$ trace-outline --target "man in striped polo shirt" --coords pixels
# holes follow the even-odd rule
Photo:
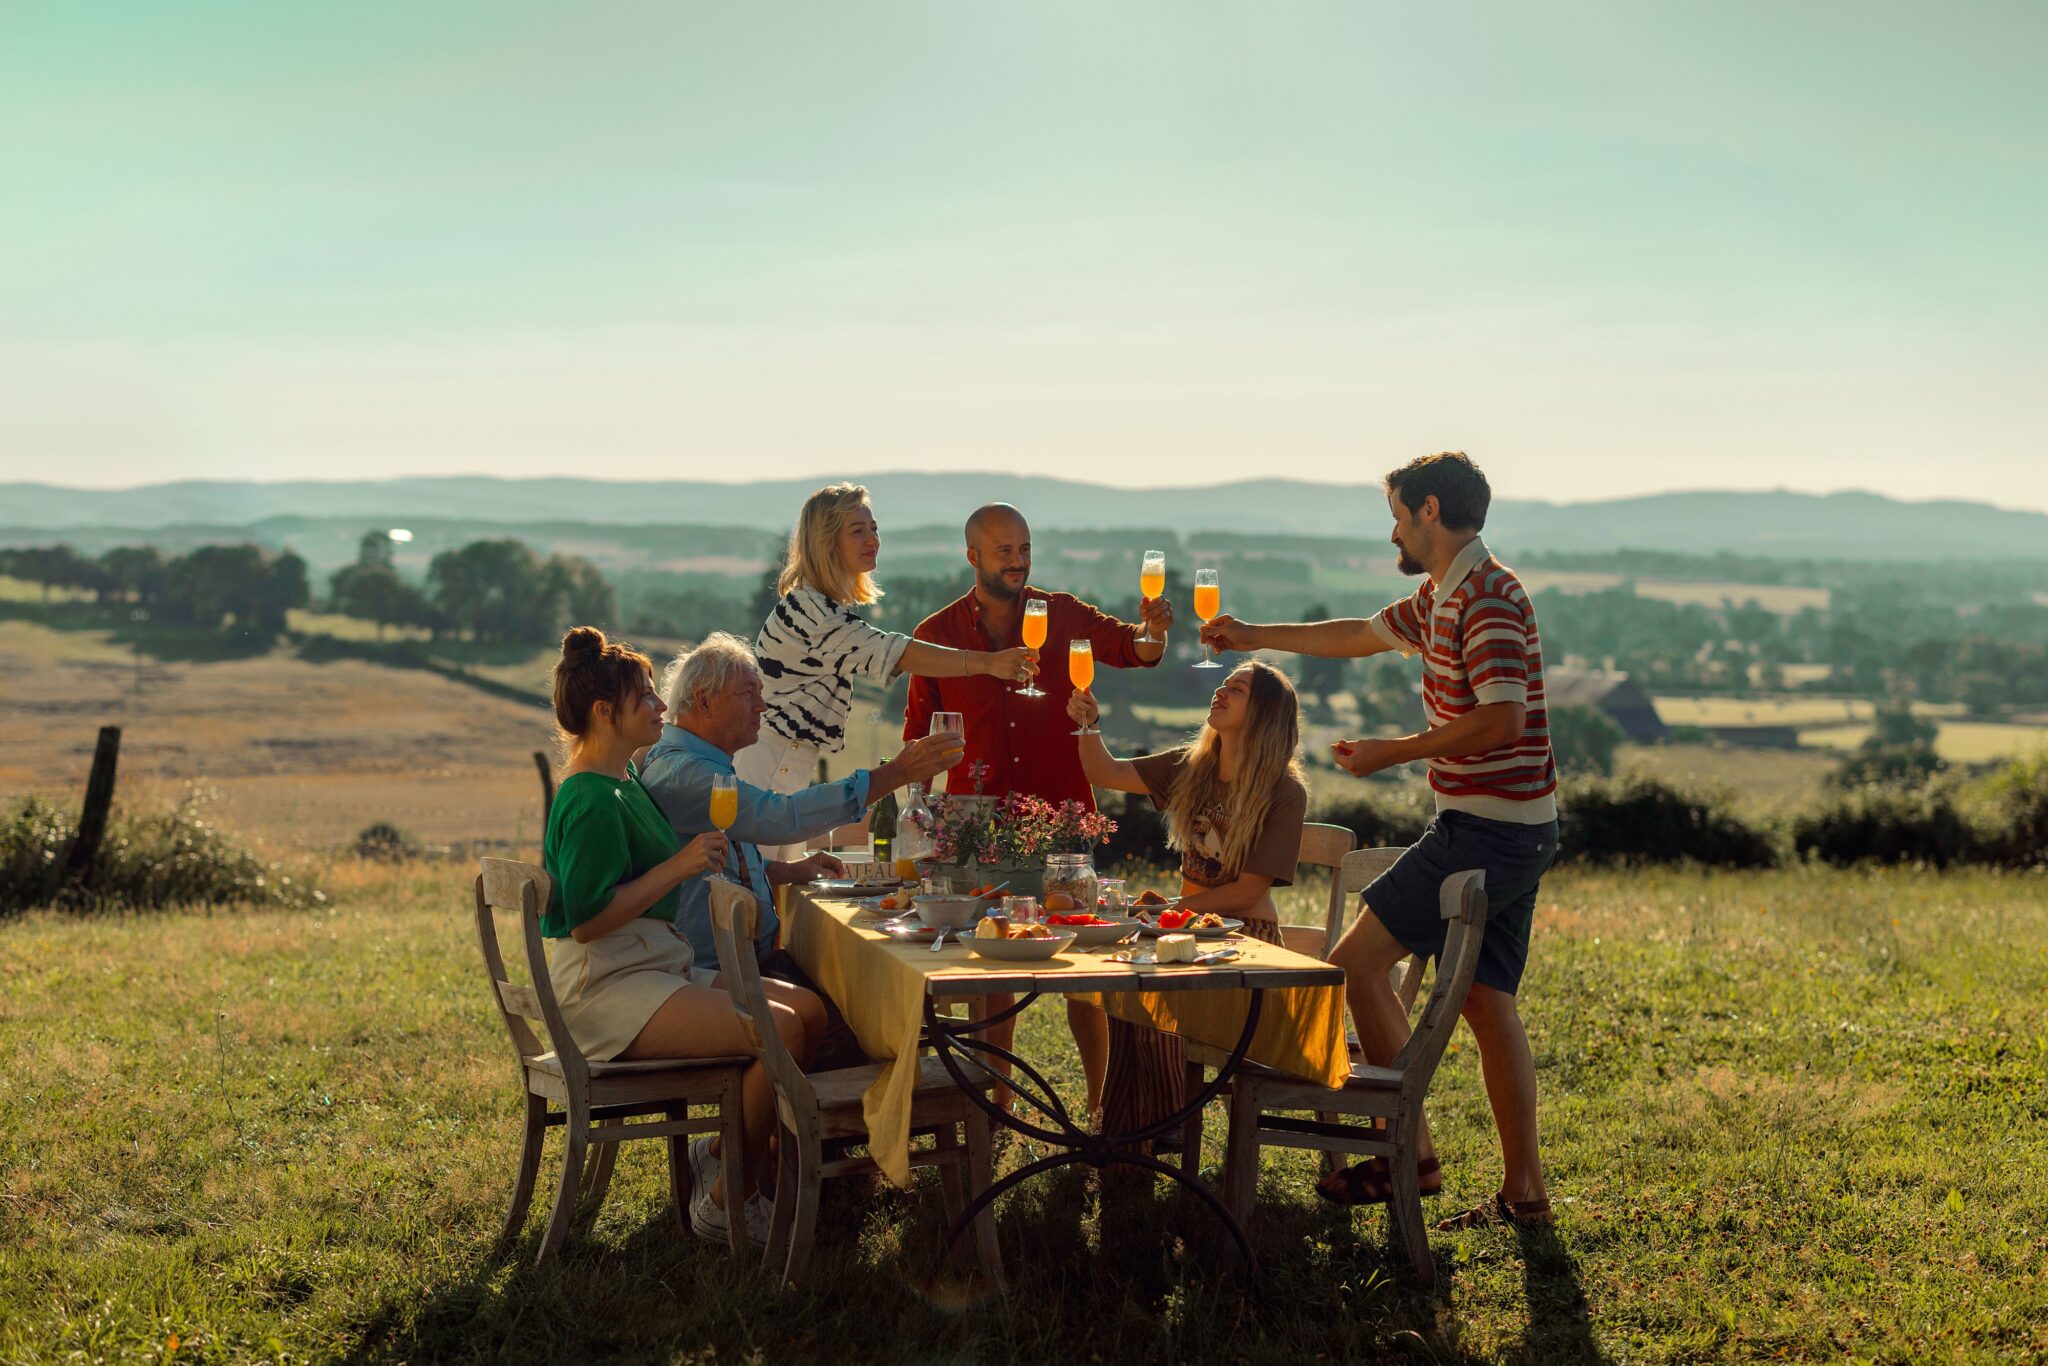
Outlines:
[[[1405,738],[1341,740],[1331,747],[1337,764],[1360,778],[1398,764],[1425,759],[1438,813],[1420,840],[1364,892],[1365,907],[1332,956],[1346,971],[1349,1004],[1368,1062],[1390,1066],[1410,1034],[1406,1014],[1389,984],[1388,971],[1407,954],[1437,955],[1445,942],[1438,900],[1442,881],[1456,871],[1484,868],[1490,913],[1463,1015],[1477,1039],[1486,1089],[1502,1144],[1505,1177],[1498,1194],[1437,1227],[1444,1230],[1494,1222],[1549,1223],[1550,1213],[1538,1150],[1535,1069],[1515,998],[1526,961],[1537,888],[1557,849],[1556,778],[1546,719],[1540,646],[1534,610],[1516,576],[1490,555],[1480,537],[1491,494],[1483,473],[1462,451],[1419,457],[1384,480],[1401,572],[1428,576],[1414,594],[1370,618],[1258,627],[1220,615],[1201,630],[1204,643],[1231,650],[1270,649],[1324,657],[1362,657],[1391,650],[1424,655],[1423,692],[1427,729]],[[1340,1204],[1385,1202],[1393,1185],[1385,1159],[1375,1158],[1324,1178],[1317,1190]],[[1442,1175],[1425,1122],[1419,1175],[1425,1195],[1441,1190]]]

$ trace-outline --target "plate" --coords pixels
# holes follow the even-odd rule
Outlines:
[[[973,954],[983,958],[1000,961],[1041,961],[1051,959],[1074,943],[1076,936],[1072,928],[1057,930],[1051,938],[1011,939],[988,939],[966,936],[959,941],[967,946]]]
[[[936,929],[926,926],[914,920],[888,920],[872,927],[889,937],[905,942],[928,943],[940,932]]]
[[[898,889],[901,884],[894,880],[861,882],[845,879],[822,879],[809,884],[813,891],[826,896],[841,899],[850,899],[888,894]]]
[[[1073,931],[1076,935],[1076,947],[1084,948],[1097,947],[1126,940],[1142,927],[1142,922],[1134,920],[1118,920],[1108,925],[1092,925],[1048,926],[1056,932]]]
[[[1157,925],[1141,922],[1139,933],[1147,937],[1154,937],[1169,933],[1186,933],[1203,940],[1219,939],[1242,929],[1244,923],[1240,920],[1225,918],[1220,928],[1197,929],[1189,927],[1171,930],[1163,929]]]

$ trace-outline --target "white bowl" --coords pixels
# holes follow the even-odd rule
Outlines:
[[[942,896],[920,895],[913,898],[913,908],[920,922],[931,928],[964,929],[971,927],[981,914],[982,904],[978,899],[966,896],[948,895]]]
[[[968,935],[960,940],[977,956],[1000,961],[1036,961],[1049,960],[1071,945],[1076,937],[1073,929],[1060,929],[1048,938],[991,939]]]

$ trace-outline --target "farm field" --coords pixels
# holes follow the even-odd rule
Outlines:
[[[1242,1298],[1213,1272],[1204,1213],[1143,1191],[1106,1193],[1081,1175],[1029,1185],[1000,1209],[1011,1295],[987,1300],[934,1257],[937,1193],[832,1183],[811,1281],[785,1296],[754,1268],[674,1231],[656,1151],[628,1151],[606,1210],[546,1273],[530,1269],[539,1220],[503,1261],[490,1250],[511,1176],[517,1097],[505,1039],[485,997],[467,912],[467,863],[373,866],[347,861],[322,871],[334,905],[316,914],[195,912],[96,920],[36,912],[0,930],[0,1305],[0,1360],[313,1361],[867,1361],[1459,1361],[2038,1360],[2048,1356],[2048,1150],[2048,910],[2035,877],[1798,871],[1754,875],[1556,873],[1546,883],[1525,999],[1540,1082],[1557,1232],[1435,1235],[1444,1293],[1432,1300],[1405,1283],[1376,1211],[1348,1216],[1311,1200],[1306,1155],[1268,1154],[1257,1231],[1269,1292]],[[1461,1034],[1438,1077],[1431,1110],[1447,1166],[1443,1215],[1490,1191],[1498,1173],[1470,1038]],[[1072,1088],[1077,1073],[1056,1011],[1027,1014],[1022,1045]],[[1212,1176],[1224,1130],[1220,1110],[1208,1130]],[[1286,910],[1306,920],[1318,888],[1305,888]],[[1006,1167],[1032,1156],[1021,1142],[1000,1151]]]
[[[429,843],[529,841],[539,834],[539,785],[529,757],[533,750],[555,751],[549,714],[431,674],[352,660],[311,663],[286,649],[243,660],[148,662],[98,631],[59,631],[17,620],[0,620],[0,676],[6,679],[7,706],[0,708],[0,794],[44,794],[68,806],[82,794],[99,726],[123,726],[119,796],[127,804],[174,803],[196,787],[209,798],[213,820],[273,848],[332,848],[347,843],[372,822],[386,821]]]
[[[1806,728],[1871,723],[1875,705],[1869,700],[1794,695],[1745,697],[1660,695],[1653,700],[1658,716],[1668,726],[1726,727],[1771,726]],[[1915,702],[1913,714],[1944,721],[1968,714],[1962,704],[1935,704]]]
[[[1634,578],[1635,596],[1683,605],[1697,605],[1714,609],[1754,602],[1770,612],[1790,616],[1808,608],[1824,612],[1830,604],[1832,594],[1825,588],[1798,586],[1650,578]],[[1528,592],[1535,593],[1548,589],[1570,594],[1610,591],[1632,580],[1620,574],[1591,571],[1529,570],[1517,572]]]
[[[1934,742],[1935,751],[1943,758],[1954,764],[1985,764],[2029,755],[2048,748],[2048,726],[1943,720]],[[1802,730],[1799,736],[1801,745],[1836,752],[1852,750],[1861,745],[1870,733],[1870,727],[1851,725]]]

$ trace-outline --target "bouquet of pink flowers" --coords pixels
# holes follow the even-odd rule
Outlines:
[[[936,861],[947,864],[1022,864],[1056,853],[1083,853],[1107,841],[1117,828],[1116,822],[1074,800],[1054,803],[1038,797],[1013,793],[994,800],[977,794],[986,777],[986,765],[976,763],[970,771],[977,795],[939,794],[928,800],[935,820],[930,832],[934,840]]]

